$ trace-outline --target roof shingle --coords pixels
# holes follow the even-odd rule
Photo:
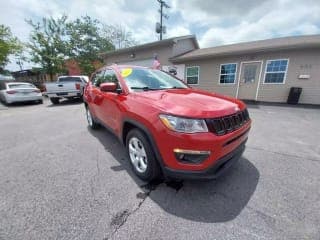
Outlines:
[[[169,60],[175,62],[179,62],[187,60],[191,60],[231,55],[246,53],[262,52],[269,51],[284,49],[306,48],[311,47],[320,47],[320,35],[308,35],[304,36],[299,36],[278,38],[248,42],[219,46],[207,48],[198,49],[182,55],[178,57],[175,57]]]

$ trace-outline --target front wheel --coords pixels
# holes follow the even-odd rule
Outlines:
[[[137,129],[132,129],[128,134],[126,138],[126,148],[129,159],[132,166],[133,170],[137,176],[143,180],[148,181],[154,180],[160,176],[160,168],[155,156],[153,149],[150,144],[144,133]]]

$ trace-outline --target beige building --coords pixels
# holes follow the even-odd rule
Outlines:
[[[177,37],[154,42],[127,48],[117,50],[108,52],[102,55],[106,64],[109,65],[114,63],[118,64],[129,65],[133,65],[151,67],[153,63],[156,54],[161,64],[163,69],[168,71],[171,68],[175,68],[177,72],[177,76],[184,79],[185,71],[184,64],[175,64],[174,66],[170,59],[192,51],[200,48],[194,35],[189,35],[187,36]]]
[[[200,49],[194,36],[187,36],[179,38],[168,39],[131,48],[118,50],[105,54],[105,59],[107,64],[113,63],[130,64],[148,66],[152,66],[153,54],[157,53],[162,64],[165,70],[169,68],[176,68],[179,76],[192,86],[214,92],[217,92],[242,99],[269,102],[286,102],[291,87],[302,87],[302,92],[300,98],[299,103],[310,104],[320,104],[320,35],[291,37],[263,40],[208,48]]]

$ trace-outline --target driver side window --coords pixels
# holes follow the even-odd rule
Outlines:
[[[114,71],[110,69],[105,70],[100,72],[97,72],[93,78],[92,82],[95,87],[100,87],[100,84],[104,83],[108,83],[111,82],[115,83],[120,87],[118,80]]]
[[[93,75],[92,84],[96,87],[100,87],[100,84],[103,83],[103,76],[105,72],[106,71],[99,71],[101,72],[96,72],[94,76]]]
[[[104,82],[112,82],[118,84],[118,80],[114,71],[110,69],[108,69],[105,71],[104,78]]]
[[[115,71],[111,69],[107,69],[104,74],[103,79],[103,83],[115,83],[117,86],[117,90],[121,91],[121,87],[120,83],[117,78]]]

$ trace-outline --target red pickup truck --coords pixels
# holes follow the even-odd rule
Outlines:
[[[134,172],[140,178],[147,181],[163,176],[167,178],[182,179],[190,178],[205,179],[216,178],[238,160],[244,151],[251,123],[246,106],[242,101],[217,94],[191,88],[182,81],[169,74],[158,70],[134,66],[127,66],[113,65],[101,68],[94,73],[85,88],[84,99],[87,120],[90,127],[94,129],[101,125],[112,131],[125,146]]]

